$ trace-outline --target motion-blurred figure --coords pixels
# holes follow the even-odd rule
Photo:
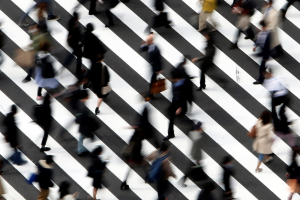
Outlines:
[[[60,195],[59,196],[60,199],[58,200],[75,200],[77,195],[78,195],[78,192],[74,193],[75,194],[70,194],[69,191],[70,183],[66,181],[64,181],[60,184],[59,191]]]
[[[88,176],[92,178],[93,178],[93,200],[97,200],[96,197],[98,189],[102,189],[103,179],[103,174],[106,167],[107,162],[101,160],[101,158],[99,157],[102,153],[102,148],[103,147],[99,146],[97,148],[93,150],[92,155],[92,164],[90,168],[89,169]]]
[[[59,20],[60,18],[60,16],[53,15],[53,11],[52,13],[53,7],[53,0],[38,0],[36,4],[34,6],[30,8],[28,12],[23,15],[19,22],[19,25],[22,26],[28,26],[29,24],[30,23],[26,22],[26,19],[29,15],[29,13],[37,9],[41,9],[47,11],[48,17],[47,19],[50,20]]]
[[[40,192],[38,196],[37,200],[47,200],[47,198],[49,194],[49,188],[54,186],[54,185],[51,179],[52,179],[53,176],[52,165],[54,163],[53,158],[53,156],[49,155],[47,155],[45,160],[39,160],[38,165],[37,163],[39,177],[38,180],[38,181],[40,188]]]
[[[199,61],[203,61],[200,68],[201,69],[200,80],[200,86],[197,90],[197,91],[201,91],[206,88],[205,79],[205,74],[208,69],[213,65],[213,61],[215,54],[215,47],[213,43],[213,38],[211,33],[206,31],[205,36],[207,40],[207,45],[205,49],[206,55],[201,57],[195,58],[192,61],[193,63]]]
[[[232,191],[230,178],[234,173],[234,167],[232,163],[234,161],[232,157],[228,155],[223,158],[222,165],[223,171],[224,169],[223,176],[223,181],[225,188],[224,197],[226,200],[230,200],[233,199],[233,194],[232,196],[233,191]]]
[[[289,198],[288,196],[288,200],[292,200],[294,193],[299,193],[300,191],[300,185],[299,180],[300,172],[300,168],[296,158],[299,153],[299,147],[294,147],[292,150],[292,159],[291,163],[287,168],[286,176],[287,180],[287,184],[290,186],[290,190],[291,192]]]
[[[109,27],[114,26],[114,22],[112,16],[112,14],[110,10],[117,6],[119,2],[119,0],[104,0],[105,11],[106,17],[107,15],[108,22],[105,26],[105,27]]]
[[[208,182],[203,185],[203,189],[200,193],[197,199],[198,200],[216,200],[212,194],[212,191],[216,190],[215,189],[215,184],[212,182]]]
[[[271,123],[271,113],[267,110],[263,112],[262,113],[258,121],[256,122],[255,127],[256,136],[253,142],[253,150],[257,152],[259,155],[258,157],[259,161],[255,171],[260,172],[264,169],[260,168],[259,168],[262,162],[268,162],[272,160],[273,159],[269,154],[273,153],[272,152],[272,147],[274,140],[274,136],[272,132],[273,127]]]
[[[191,105],[192,95],[192,84],[190,80],[190,79],[184,77],[184,73],[183,75],[180,70],[176,69],[171,72],[172,80],[173,84],[172,85],[172,91],[173,95],[172,102],[169,108],[169,119],[168,136],[165,137],[164,140],[168,140],[175,137],[174,132],[174,123],[175,117],[180,115],[180,116],[184,115],[187,111],[187,105],[188,101]]]
[[[236,14],[240,14],[240,17],[239,15],[236,27],[237,25],[238,30],[235,41],[230,47],[230,49],[234,49],[238,47],[237,43],[238,43],[239,38],[240,34],[244,31],[246,32],[246,36],[245,39],[253,39],[255,36],[253,31],[251,27],[250,20],[251,16],[254,14],[256,6],[254,0],[240,0],[233,6],[232,11],[232,13]]]
[[[266,63],[268,60],[270,56],[271,38],[271,34],[269,30],[268,31],[265,22],[265,21],[261,21],[260,23],[262,26],[262,28],[261,32],[258,33],[255,40],[255,45],[253,49],[254,53],[255,52],[257,47],[261,48],[261,52],[256,55],[263,58],[262,59],[259,70],[259,75],[258,79],[252,84],[262,84],[264,80],[264,76],[263,74],[266,69]]]
[[[171,167],[171,159],[169,153],[170,148],[168,144],[165,142],[163,142],[160,147],[161,148],[153,152],[144,158],[145,160],[149,162],[155,160],[152,164],[152,166],[147,178],[150,182],[154,182],[157,184],[158,200],[165,200],[165,195],[167,190],[168,178],[172,177],[176,179],[176,176],[173,171]]]
[[[280,11],[281,11],[282,17],[283,21],[284,20],[287,12],[290,6],[294,4],[297,0],[287,0],[286,4],[282,7]]]
[[[89,15],[96,15],[101,13],[100,11],[96,11],[96,4],[97,0],[90,0],[90,2]],[[79,3],[75,8],[76,11],[80,5],[83,4],[89,0],[79,0]]]
[[[199,28],[198,30],[199,32],[205,29],[206,29],[206,20],[209,19],[213,23],[214,27],[217,27],[217,23],[213,20],[212,15],[212,13],[215,9],[217,5],[217,1],[215,0],[199,0],[200,4],[201,3],[203,2],[201,14],[200,12],[199,17]]]
[[[4,35],[1,29],[2,23],[1,21],[0,24],[0,51],[1,49],[2,50],[3,47],[5,43],[4,39]],[[2,55],[2,51],[1,51],[0,52],[0,67],[1,65],[2,64],[4,60],[4,56]]]
[[[4,165],[4,162],[1,158],[0,161],[0,175],[3,175],[4,173],[4,171],[2,169]]]
[[[273,58],[277,58],[284,54],[282,46],[281,46],[279,38],[277,29],[279,22],[279,13],[273,6],[273,0],[269,0],[269,3],[265,3],[265,6],[262,8],[263,18],[262,20],[265,21],[266,25],[266,29],[270,31],[272,36],[271,39],[270,46],[271,52],[272,50],[271,55]]]
[[[110,76],[106,65],[103,64],[104,57],[101,55],[99,55],[97,61],[93,63],[89,71],[88,72],[87,77],[92,86],[92,88],[94,92],[97,96],[98,98],[97,105],[95,111],[95,113],[96,115],[100,113],[99,108],[103,100],[103,98],[106,98],[109,94],[109,90],[105,91],[105,88],[108,87],[108,84],[110,80]]]
[[[49,147],[45,147],[49,133],[51,128],[52,122],[52,114],[51,116],[52,110],[50,104],[51,103],[50,98],[51,98],[49,94],[50,93],[47,93],[44,99],[44,101],[42,105],[36,106],[33,108],[35,109],[34,112],[36,119],[36,123],[41,126],[44,131],[44,135],[42,140],[41,147],[40,151],[42,152],[51,150],[51,148]]]
[[[158,76],[161,72],[162,74],[162,64],[160,51],[156,44],[155,45],[153,41],[154,39],[154,34],[152,33],[150,33],[146,40],[142,42],[141,50],[143,51],[147,51],[148,53],[148,61],[150,64],[152,68],[152,74],[150,82],[149,90],[147,98],[146,97],[147,101],[148,101],[153,98],[153,94],[151,94],[151,86],[157,79],[157,74]]]
[[[69,46],[71,47],[73,51],[66,59],[64,63],[64,67],[68,67],[68,66],[71,62],[73,60],[74,56],[75,55],[77,59],[76,66],[76,75],[78,75],[85,72],[85,70],[81,70],[82,60],[82,41],[81,31],[79,25],[79,17],[77,12],[74,12],[72,18],[69,20],[68,29],[69,32],[67,41]]]

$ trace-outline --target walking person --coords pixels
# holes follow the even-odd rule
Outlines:
[[[37,200],[47,200],[47,198],[49,194],[50,191],[49,188],[54,186],[54,185],[51,179],[52,179],[53,175],[52,166],[54,162],[53,160],[53,156],[47,154],[46,159],[40,160],[39,161],[37,165],[38,169],[38,177],[39,175],[38,181],[40,188],[40,192],[38,196]]]
[[[271,113],[267,110],[263,112],[262,113],[258,121],[256,122],[255,127],[256,136],[253,142],[253,150],[257,152],[259,154],[258,158],[259,160],[257,166],[255,170],[256,172],[260,172],[264,169],[260,168],[259,168],[262,162],[268,162],[272,160],[273,159],[269,154],[273,153],[272,152],[272,147],[274,140],[274,136],[272,132],[273,128],[272,124],[271,123]]]
[[[215,189],[215,184],[212,182],[208,182],[203,185],[203,189],[200,193],[197,199],[198,200],[215,200],[214,196],[212,195],[212,191],[216,190]]]
[[[119,0],[104,0],[105,13],[108,20],[108,23],[104,25],[106,26],[104,27],[109,27],[114,26],[114,22],[112,16],[112,14],[110,10],[117,6],[119,4]]]
[[[287,179],[287,183],[290,187],[290,190],[291,192],[288,198],[288,200],[292,200],[294,193],[299,193],[300,191],[300,185],[299,180],[300,172],[300,168],[296,158],[299,153],[299,147],[295,147],[293,148],[292,149],[292,160],[290,165],[288,166],[287,167],[286,177]]]
[[[225,156],[222,162],[222,167],[224,171],[223,172],[223,182],[225,187],[224,196],[225,199],[228,200],[234,199],[233,196],[233,192],[231,188],[231,184],[230,177],[233,176],[234,172],[234,166],[232,164],[233,160],[234,161],[232,157],[228,155],[229,156]]]
[[[158,196],[158,200],[163,200],[167,199],[165,197],[167,189],[168,183],[168,177],[172,177],[176,179],[176,176],[173,171],[171,167],[171,159],[169,153],[170,148],[168,144],[165,142],[163,142],[160,147],[161,148],[153,152],[144,158],[147,162],[153,161],[151,169],[148,175],[148,181],[156,183],[157,187]],[[163,172],[161,173],[156,173],[158,172]]]
[[[70,183],[66,181],[64,181],[60,184],[59,191],[59,200],[75,200],[79,193],[77,192],[73,194],[70,194],[69,191]]]
[[[216,9],[217,3],[217,1],[215,0],[199,0],[200,4],[201,3],[203,2],[202,6],[202,10],[200,14],[199,15],[199,28],[198,30],[199,32],[204,30],[205,28],[206,30],[206,20],[209,19],[213,23],[214,27],[217,27],[217,23],[213,20],[212,16],[212,12]],[[214,28],[213,30],[215,30]]]
[[[44,135],[42,141],[40,151],[42,152],[51,150],[51,148],[45,146],[48,138],[49,133],[51,128],[52,122],[52,114],[51,116],[52,110],[50,104],[51,103],[50,98],[51,98],[49,93],[47,93],[45,97],[42,105],[36,106],[33,108],[35,109],[34,112],[36,119],[36,123],[41,126],[41,127],[44,131]]]
[[[96,6],[97,0],[90,0],[90,2],[89,15],[97,15],[101,13],[100,11],[96,11]],[[83,4],[89,0],[79,0],[79,3],[75,8],[76,11],[82,3]]]
[[[299,0],[291,0],[287,0],[286,4],[280,9],[282,16],[281,15],[282,19],[283,20],[284,20],[287,12],[290,6],[292,5],[297,1],[299,2]]]
[[[245,39],[253,39],[255,36],[250,24],[251,16],[254,14],[256,6],[254,0],[240,0],[233,6],[232,11],[232,13],[237,14],[239,14],[238,20],[236,25],[238,29],[235,40],[235,42],[228,48],[233,49],[234,49],[238,47],[238,41],[241,33],[244,31],[246,32],[246,36]]]
[[[200,85],[198,89],[195,91],[201,91],[206,88],[205,78],[205,74],[210,67],[213,66],[213,61],[215,54],[215,47],[213,43],[213,38],[211,33],[206,31],[205,36],[207,40],[207,45],[205,49],[206,54],[205,55],[205,56],[192,59],[193,64],[194,63],[198,61],[203,61],[200,68],[201,69],[200,80]]]
[[[4,60],[4,56],[2,55],[2,51],[1,51],[5,43],[4,38],[4,34],[1,29],[2,23],[1,21],[0,24],[0,67],[1,65],[2,64]]]
[[[153,94],[151,92],[151,85],[157,80],[157,76],[161,73],[162,73],[162,60],[159,48],[157,46],[153,41],[154,39],[154,34],[152,33],[147,37],[146,41],[143,41],[142,43],[141,50],[144,51],[142,52],[147,51],[148,55],[148,61],[150,64],[152,68],[152,74],[150,82],[148,95],[146,99],[148,101],[152,99],[153,98]]]

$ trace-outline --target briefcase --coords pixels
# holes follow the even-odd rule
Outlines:
[[[156,80],[153,84],[152,82],[150,93],[152,94],[155,94],[160,93],[166,90],[166,88],[165,79],[158,79],[160,80]]]
[[[25,68],[29,68],[34,67],[35,57],[36,51],[34,50],[24,51],[21,49],[17,49],[15,52],[14,56],[14,60],[17,64],[18,65]]]

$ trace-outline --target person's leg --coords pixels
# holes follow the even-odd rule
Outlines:
[[[19,22],[19,25],[24,25],[28,26],[30,24],[26,23],[25,22],[26,18],[28,17],[30,12],[35,9],[37,8],[39,3],[37,3],[33,6],[23,15],[22,16]]]
[[[48,3],[47,7],[47,11],[48,17],[52,17],[53,15],[53,0],[47,0],[47,5]]]
[[[78,154],[82,154],[84,151],[83,141],[85,138],[86,137],[82,134],[80,134],[78,144]]]
[[[259,160],[256,170],[258,172],[260,172],[262,169],[259,168],[262,163],[262,162],[264,158],[264,154],[259,154],[258,158]]]
[[[3,63],[4,59],[2,52],[0,50],[0,67],[2,63]]]
[[[96,197],[98,189],[99,188],[93,188],[93,200],[97,200]]]
[[[168,135],[170,137],[174,137],[174,129],[173,125],[174,127],[174,122],[176,114],[175,111],[176,113],[176,109],[175,107],[171,105],[171,107],[169,109],[169,118],[170,116],[169,120]]]
[[[251,40],[255,38],[255,35],[250,25],[246,30],[247,35],[246,35],[245,39],[251,39]]]
[[[288,200],[292,200],[292,198],[294,194],[295,193],[291,192],[288,198]]]
[[[153,94],[151,92],[151,87],[153,83],[157,80],[157,75],[154,71],[153,74],[152,74],[149,86],[148,97],[152,98],[153,96]]]
[[[38,87],[38,89],[37,96],[40,97],[42,96],[42,90],[43,88],[42,87]]]
[[[282,103],[282,99],[279,97],[273,97],[271,102],[272,114],[273,123],[275,130],[275,131],[280,129],[280,123],[276,110],[276,106],[281,104]]]
[[[158,200],[165,200],[165,196],[164,196],[167,186],[167,181],[163,180],[159,181],[158,180],[157,184]]]
[[[204,63],[203,63],[201,67],[201,71],[200,74],[201,72],[200,79],[200,85],[201,89],[205,89],[206,88],[205,79],[205,73],[207,72],[209,65]]]
[[[49,189],[41,189],[40,194],[39,192],[38,199],[36,200],[47,200],[47,198],[49,194]]]
[[[44,128],[44,134],[41,145],[43,149],[45,147],[48,137],[49,133],[50,127],[49,128],[47,124],[47,126],[42,128]]]
[[[76,75],[78,75],[82,72],[81,68],[82,64],[82,50],[80,46],[78,46],[73,53],[77,58],[76,67]]]
[[[264,75],[263,74],[266,70],[266,60],[262,59],[259,70],[259,76],[258,81],[261,83],[263,83],[264,79]]]
[[[96,0],[90,0],[90,5],[89,14],[91,15],[95,14],[96,10]]]
[[[198,31],[201,31],[205,29],[206,27],[206,21],[209,16],[209,13],[207,13],[203,11],[199,14],[199,27]]]
[[[106,8],[105,11],[108,21],[108,24],[104,25],[107,27],[115,25],[114,24],[111,11],[109,10],[111,9]]]

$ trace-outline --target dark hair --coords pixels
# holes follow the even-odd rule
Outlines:
[[[46,162],[47,164],[51,164],[55,161],[53,161],[53,156],[51,155],[47,155],[46,158]]]
[[[201,128],[202,124],[203,123],[199,121],[195,124],[193,124],[192,129],[192,131],[196,130],[200,130],[198,129]]]
[[[228,164],[227,163],[232,161],[234,159],[229,155],[228,155],[223,158],[222,165]]]
[[[94,27],[92,23],[88,23],[86,27],[87,31],[88,32],[92,32],[94,29]]]
[[[160,148],[160,152],[164,152],[168,150],[170,146],[169,145],[168,143],[164,142],[162,142]]]
[[[262,27],[266,27],[266,23],[263,19],[261,22],[260,20],[260,24]]]
[[[59,189],[60,195],[60,199],[61,199],[65,196],[69,194],[69,189],[70,185],[69,182],[65,181],[63,181],[60,185]]]
[[[93,150],[92,155],[93,157],[97,157],[101,152],[102,154],[103,149],[102,146],[98,146]]]
[[[269,0],[269,4],[272,5],[273,4],[273,0]]]
[[[73,18],[74,22],[78,20],[79,19],[79,15],[78,12],[75,11],[73,14]]]
[[[260,119],[261,119],[263,124],[265,125],[271,122],[271,112],[267,110],[263,111],[260,117]]]
[[[16,105],[12,105],[11,108],[11,112],[14,114],[18,113],[17,112],[17,106]]]
[[[210,192],[214,190],[215,188],[215,184],[212,182],[206,182],[208,183],[204,183],[203,186],[203,191],[208,192]]]
[[[177,69],[173,70],[171,73],[172,79],[179,79],[183,78],[183,75],[181,71]]]

